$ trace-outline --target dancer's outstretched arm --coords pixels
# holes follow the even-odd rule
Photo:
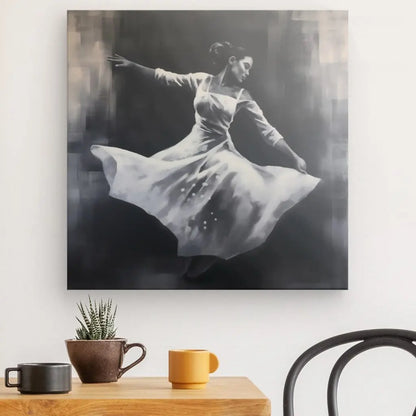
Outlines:
[[[200,83],[209,75],[209,74],[201,72],[185,74],[179,74],[161,69],[162,68],[153,69],[129,60],[117,54],[115,54],[107,58],[108,61],[114,63],[116,67],[120,67],[131,68],[138,72],[142,76],[154,80],[163,86],[172,87],[184,87],[188,88],[192,91],[195,92]]]

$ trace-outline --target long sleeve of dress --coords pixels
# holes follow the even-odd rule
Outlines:
[[[284,137],[268,122],[261,109],[258,105],[254,100],[245,100],[238,103],[238,111],[242,111],[246,115],[254,122],[260,134],[265,141],[269,144],[273,146],[280,140]]]
[[[183,74],[179,74],[164,70],[158,67],[155,71],[155,79],[161,84],[165,86],[184,87],[189,89],[194,92],[195,92],[199,85],[209,74],[201,72],[195,73]]]

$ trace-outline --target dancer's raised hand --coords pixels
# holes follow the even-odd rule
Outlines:
[[[114,54],[114,55],[107,57],[107,61],[111,62],[115,64],[114,66],[117,67],[129,67],[133,65],[133,62],[117,54]]]

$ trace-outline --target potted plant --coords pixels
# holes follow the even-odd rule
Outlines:
[[[65,340],[69,357],[71,362],[83,383],[94,383],[115,382],[128,370],[139,363],[145,358],[146,352],[145,346],[139,343],[127,344],[127,339],[123,338],[116,338],[115,319],[117,311],[117,305],[113,311],[112,300],[93,302],[88,296],[88,303],[85,307],[81,302],[77,305],[82,318],[75,317],[80,325],[76,330],[76,338]],[[135,361],[123,369],[122,366],[124,355],[129,349],[136,346],[142,349],[142,355]]]

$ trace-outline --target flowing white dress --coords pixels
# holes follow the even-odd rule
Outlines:
[[[236,150],[229,133],[229,128],[236,113],[242,111],[254,121],[262,137],[273,145],[283,137],[267,121],[257,103],[253,100],[241,99],[241,90],[237,97],[210,92],[211,75],[203,73],[176,74],[157,68],[154,78],[164,85],[188,88],[194,92],[195,123],[190,133],[177,144],[149,157],[115,147],[92,145],[91,152],[102,161],[104,173],[110,187],[109,195],[137,206],[154,216],[175,235],[178,241],[177,255],[182,256],[210,255],[228,259],[263,244],[281,216],[313,190],[320,179],[290,168],[274,166],[259,166],[249,161]]]

